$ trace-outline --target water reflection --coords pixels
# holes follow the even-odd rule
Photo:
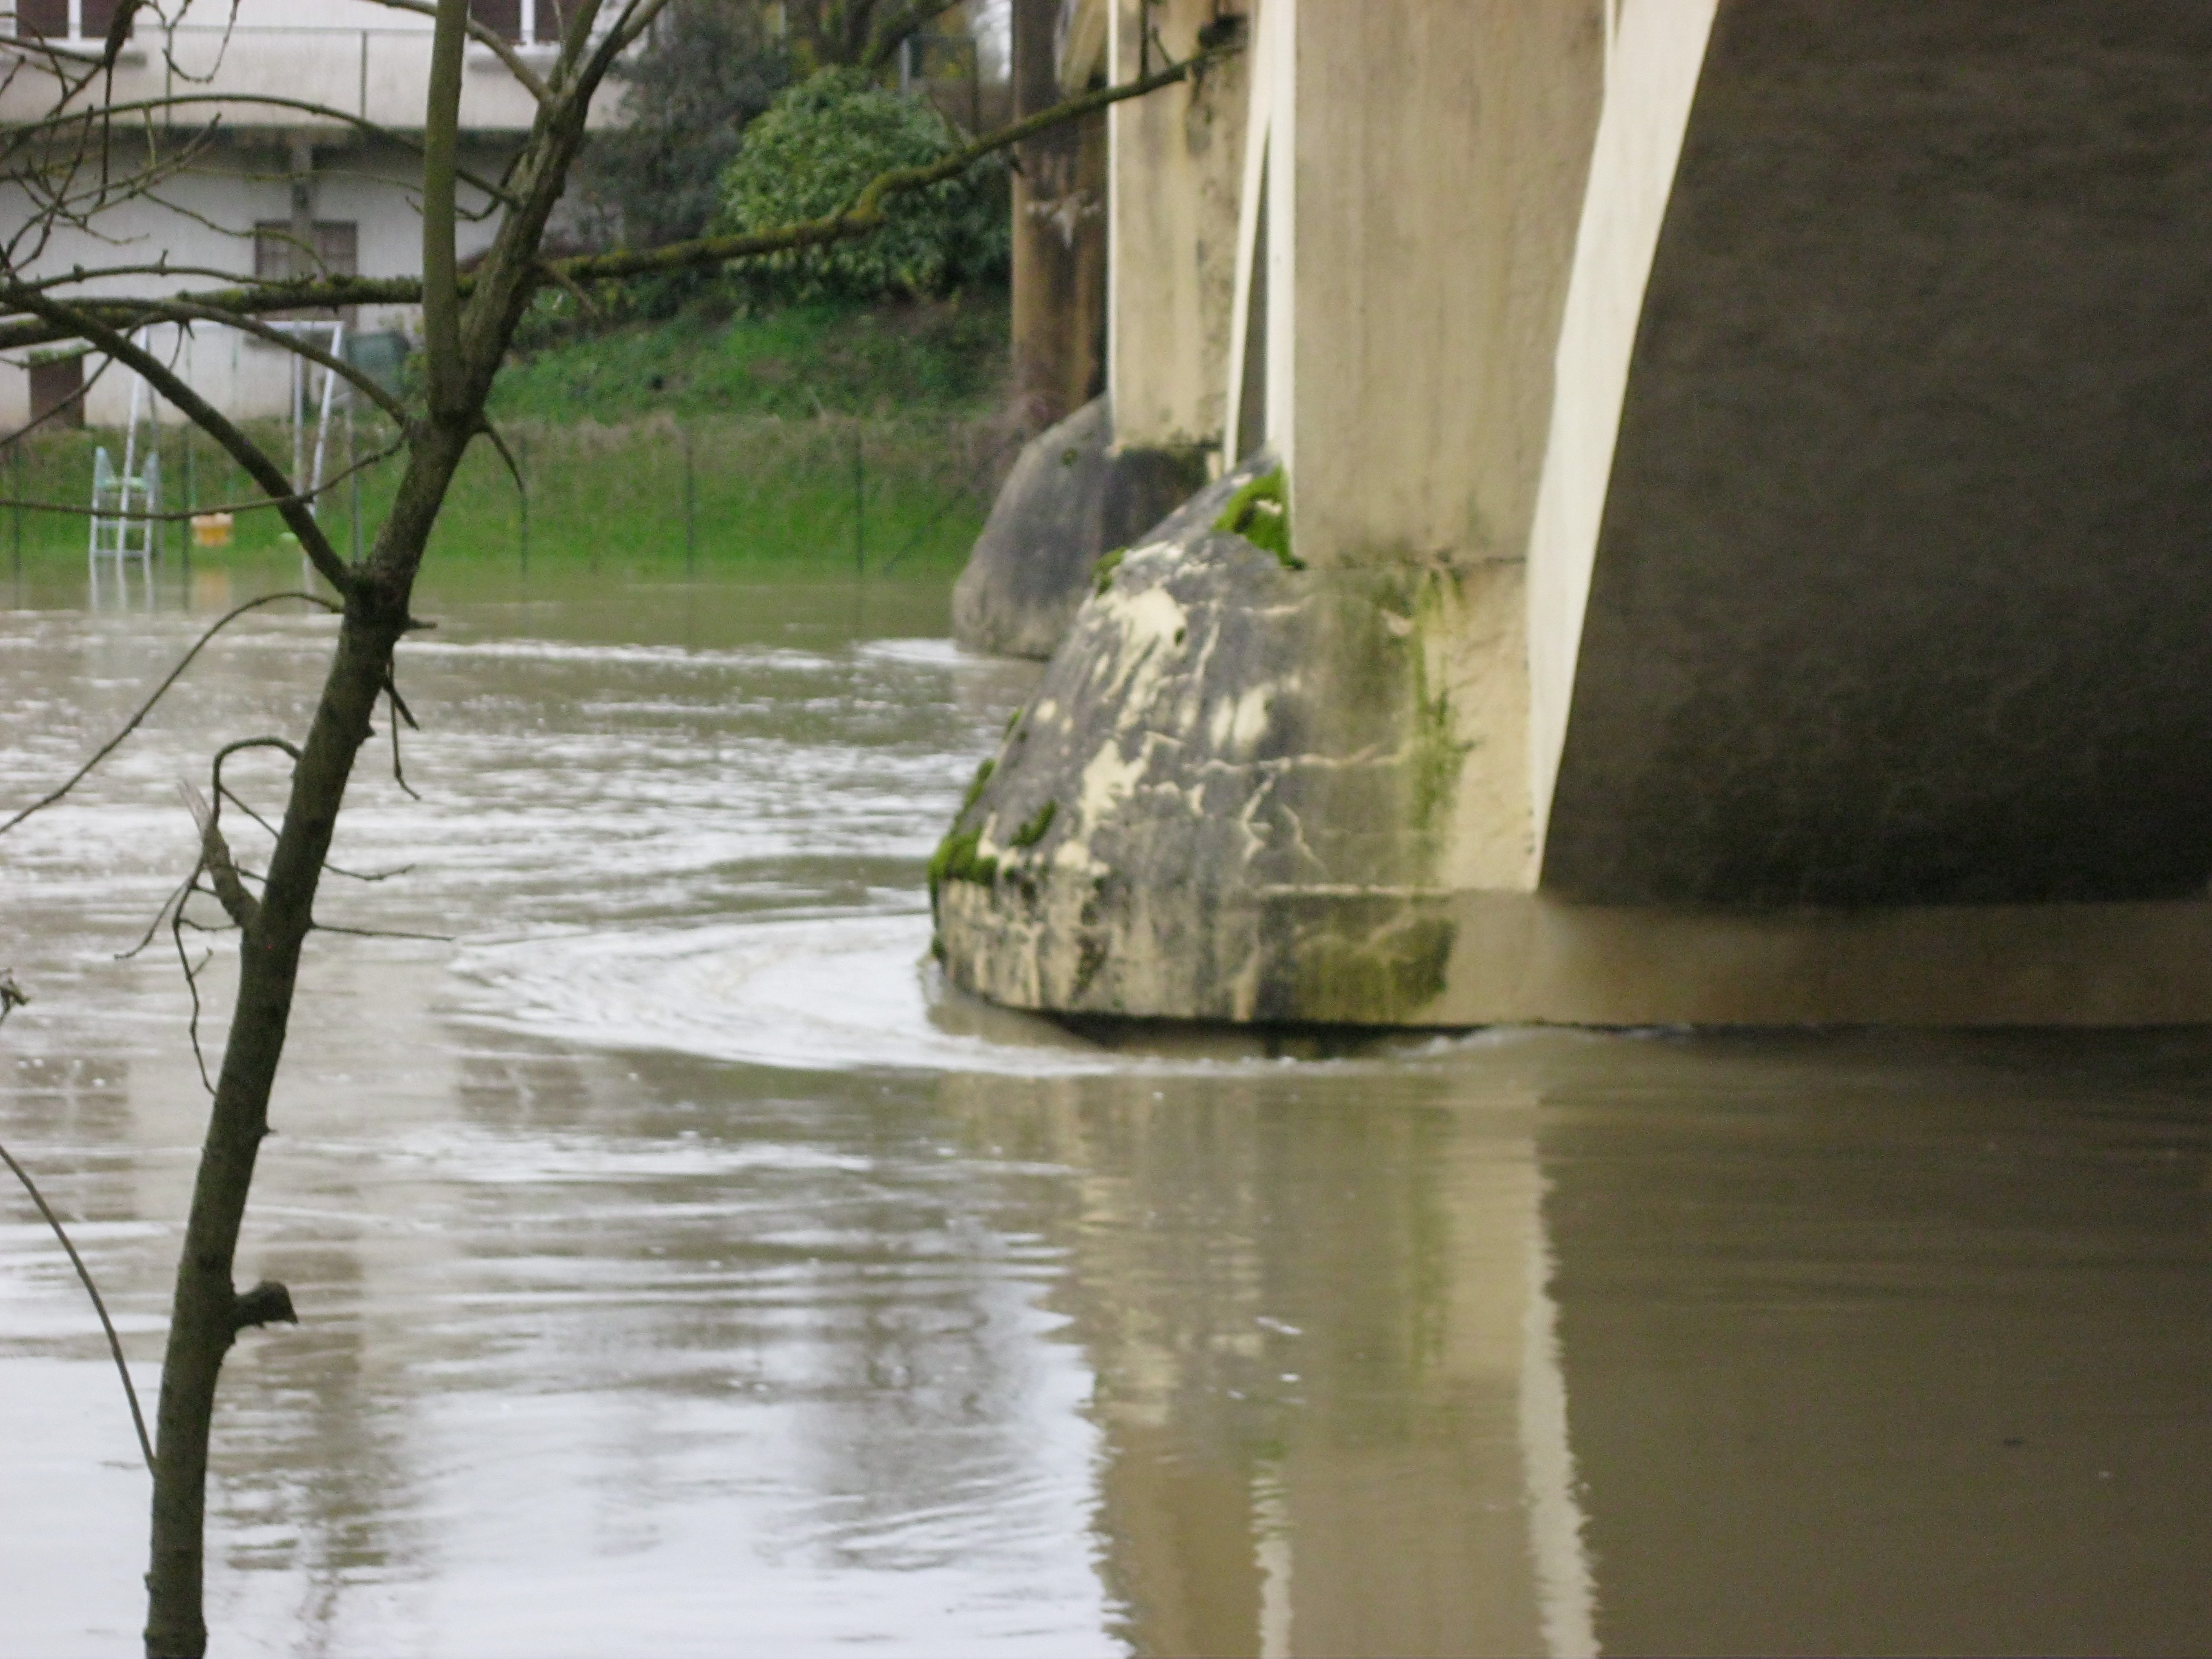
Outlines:
[[[1076,1172],[1060,1225],[1072,1267],[1060,1294],[1098,1373],[1096,1411],[1109,1447],[1097,1522],[1132,1645],[1154,1653],[1525,1653],[1589,1647],[1589,1589],[1564,1425],[1532,1141],[1537,1118],[1518,1063],[1458,1054],[1445,1063],[1240,1068],[1213,1076],[1057,1079],[1040,1088],[996,1078],[946,1078],[939,1093],[970,1137],[1067,1164]]]
[[[410,876],[330,896],[333,917],[461,933],[460,944],[331,939],[313,954],[240,1270],[289,1280],[305,1323],[241,1342],[225,1389],[214,1506],[214,1619],[229,1651],[529,1655],[812,1650],[1218,1653],[2191,1650],[2212,1637],[2203,1574],[2212,1204],[2204,1038],[1494,1036],[1358,1045],[1317,1060],[1155,1030],[1117,1045],[946,996],[925,969],[921,865],[960,788],[1030,680],[942,645],[942,591],[503,586],[444,595],[436,642],[402,666],[427,727],[409,763],[423,804],[365,771],[348,815],[343,862]],[[215,730],[303,718],[327,623],[267,617],[215,657],[82,799],[10,841],[0,869],[5,952],[38,996],[0,1046],[0,1135],[34,1161],[108,1288],[140,1375],[149,1376],[203,1103],[173,963],[117,960],[191,854],[172,785]],[[67,1269],[32,1220],[4,1210],[0,1242],[0,1652],[112,1652],[135,1626],[144,1477]],[[70,762],[191,631],[184,616],[40,611],[0,626],[0,786],[16,797]]]

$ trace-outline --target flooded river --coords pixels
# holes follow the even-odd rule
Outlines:
[[[1115,1048],[947,997],[929,973],[923,866],[969,775],[1034,681],[1031,667],[964,658],[946,643],[943,584],[703,586],[502,577],[426,595],[439,629],[404,647],[401,685],[423,723],[397,787],[382,738],[365,754],[335,857],[384,881],[326,884],[325,922],[453,937],[313,940],[240,1270],[289,1282],[303,1322],[242,1340],[226,1373],[211,1504],[210,1614],[220,1652],[296,1655],[1151,1654],[2199,1650],[2212,1644],[2212,1037],[1499,1033],[1406,1038],[1324,1059],[1162,1035]],[[37,1000],[0,1028],[0,1139],[40,1175],[105,1287],[149,1407],[171,1269],[204,1108],[172,941],[120,962],[194,856],[176,779],[203,776],[211,739],[303,729],[332,624],[270,613],[241,623],[80,795],[0,842],[0,957]],[[64,1259],[14,1188],[0,1204],[0,1655],[135,1652],[148,1486],[106,1352]],[[16,805],[66,775],[233,592],[204,574],[150,613],[88,613],[79,583],[21,589],[0,623],[0,804]],[[209,988],[210,1054],[228,1002],[226,942],[185,934]],[[234,771],[273,806],[275,768]]]

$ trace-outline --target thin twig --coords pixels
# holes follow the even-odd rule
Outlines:
[[[409,728],[419,732],[420,726],[397,689],[395,675],[387,668],[384,688],[391,706],[392,714],[387,722],[390,727],[393,771],[396,782],[411,799],[420,801],[422,798],[405,780],[402,768],[399,728],[403,720]]]
[[[185,896],[198,875],[197,866],[193,872],[166,897],[140,941],[128,951],[115,956],[113,959],[118,962],[131,960],[149,947],[155,934],[163,921],[167,918],[171,906],[177,903]]]
[[[197,972],[190,960],[180,933],[187,923],[182,902],[173,913],[172,931],[180,965],[192,1002],[188,1030],[191,1044],[204,1088],[212,1099],[216,1091],[208,1073],[198,1030],[202,1009],[197,982]],[[196,885],[199,870],[196,867],[193,884],[187,889],[186,901],[191,892],[206,891]],[[200,965],[203,969],[212,957],[211,950]],[[198,924],[192,923],[197,931],[207,931]]]
[[[335,864],[326,859],[323,868],[329,873],[367,884],[379,883],[411,872],[415,866],[410,864],[377,872],[360,872]],[[282,836],[278,827],[271,823],[235,790],[226,784],[221,787],[221,794],[274,838]],[[240,866],[239,873],[254,879],[265,879],[259,873]]]
[[[122,1383],[147,1468],[151,1474],[155,1466],[154,1451],[118,1337],[93,1277],[60,1221],[22,1165],[1,1145],[0,1156],[28,1194],[69,1256],[100,1320]]]
[[[459,936],[398,930],[363,928],[323,923],[318,921],[311,924],[313,930],[362,937],[417,940],[446,943],[455,943]]]
[[[45,797],[21,810],[0,826],[0,835],[6,834],[36,812],[61,800],[137,727],[200,652],[222,628],[253,609],[284,599],[300,599],[336,614],[341,606],[312,592],[297,592],[264,595],[240,605],[210,626],[156,687],[131,718],[65,782]]]
[[[234,859],[221,830],[215,805],[205,799],[189,781],[179,779],[179,790],[201,834],[201,868],[207,872],[219,902],[241,930],[251,930],[259,911],[259,901],[244,887]]]

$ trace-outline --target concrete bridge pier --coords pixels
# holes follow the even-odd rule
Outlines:
[[[1808,0],[1474,8],[1443,0],[1263,0],[1252,21],[1231,239],[1226,168],[1167,102],[1118,114],[1112,136],[1111,376],[1118,418],[1148,440],[1214,439],[1235,465],[1108,565],[939,854],[933,881],[942,951],[953,982],[1011,1005],[1076,1013],[1372,1024],[1743,1023],[2139,1024],[2212,1018],[2211,562],[2200,550],[2212,503],[2212,309],[2194,276],[2212,239],[2212,172],[2191,158],[2211,111],[2212,22],[2185,0],[1831,7]],[[1143,7],[1191,29],[1210,5]],[[1110,51],[1128,53],[1133,0],[1116,13]]]

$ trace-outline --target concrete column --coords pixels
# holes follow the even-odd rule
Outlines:
[[[1605,8],[1600,0],[1524,6],[1439,5],[1423,0],[1366,0],[1356,6],[1282,0],[1279,90],[1271,115],[1277,152],[1295,165],[1271,167],[1270,233],[1277,251],[1268,295],[1274,364],[1288,353],[1288,376],[1270,374],[1270,404],[1290,398],[1286,439],[1300,555],[1311,565],[1364,565],[1410,559],[1461,568],[1524,557],[1549,418],[1554,345],[1602,82]]]
[[[1109,370],[1117,444],[1219,453],[1227,401],[1239,203],[1243,183],[1248,73],[1241,57],[1210,71],[1198,85],[1172,88],[1110,111]],[[1200,50],[1200,32],[1218,25],[1216,0],[1114,0],[1109,52],[1114,81],[1126,81]]]

